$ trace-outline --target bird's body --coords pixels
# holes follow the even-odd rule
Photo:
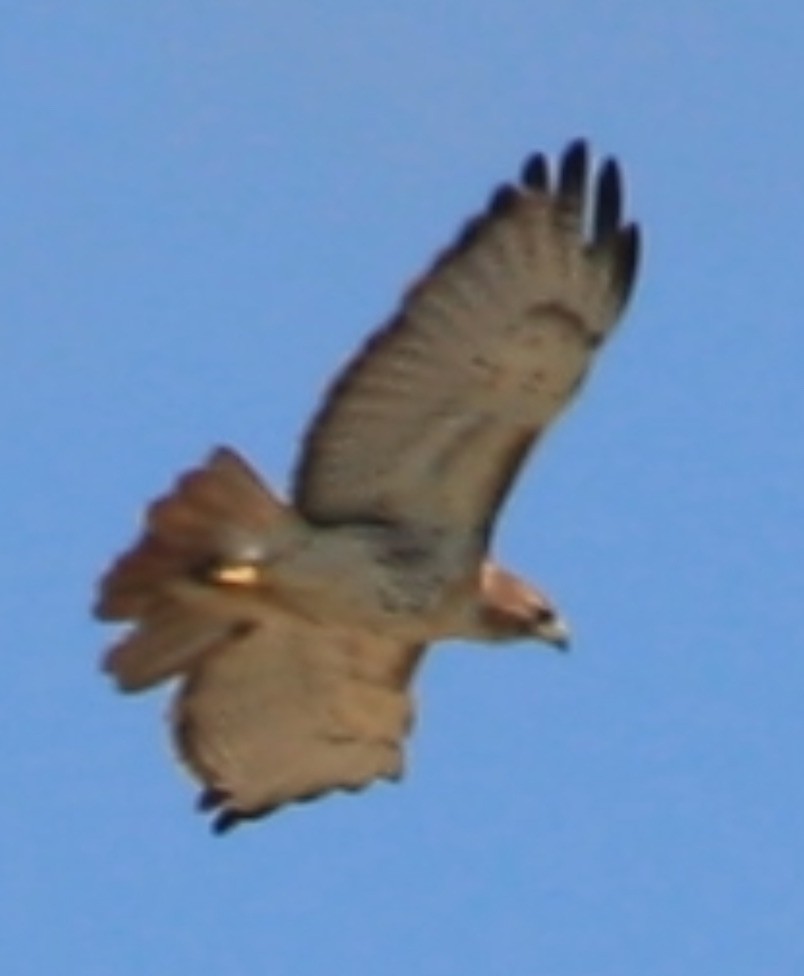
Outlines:
[[[636,271],[638,240],[636,226],[622,223],[620,175],[612,160],[602,164],[590,189],[587,146],[577,142],[568,147],[552,180],[544,157],[537,155],[525,166],[521,187],[506,186],[406,295],[397,313],[348,364],[314,418],[303,445],[289,502],[281,501],[232,449],[218,448],[203,465],[184,474],[169,493],[149,507],[142,535],[102,579],[96,612],[100,619],[132,623],[104,664],[124,690],[140,690],[172,677],[182,679],[174,713],[174,734],[181,757],[205,785],[201,807],[216,810],[218,829],[335,788],[356,789],[379,777],[395,779],[402,773],[402,743],[411,723],[410,681],[427,645],[445,637],[497,642],[532,636],[561,646],[567,638],[564,625],[545,595],[495,563],[488,551],[499,510],[528,452],[581,385],[595,354],[620,316]]]
[[[298,545],[286,551],[274,562],[261,563],[260,572],[267,585],[273,576],[295,609],[303,610],[317,621],[350,624],[359,618],[367,629],[402,639],[427,639],[436,634],[443,637],[468,637],[470,606],[468,591],[475,588],[475,573],[467,574],[468,548],[463,540],[440,539],[438,531],[418,530],[414,527],[370,523],[336,527],[308,527]]]

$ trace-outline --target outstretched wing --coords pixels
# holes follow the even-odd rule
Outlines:
[[[201,809],[216,810],[215,830],[225,830],[242,820],[263,816],[290,802],[310,800],[336,789],[357,790],[380,778],[396,781],[403,773],[403,742],[412,722],[412,703],[407,690],[409,679],[423,649],[403,646],[366,634],[324,629],[278,611],[267,615],[252,628],[221,641],[191,670],[176,699],[173,718],[174,735],[180,756],[206,787],[200,802]]]
[[[105,665],[125,691],[138,691],[170,676],[181,680],[173,711],[173,732],[178,754],[204,786],[200,809],[216,811],[215,830],[222,831],[242,820],[263,816],[290,802],[312,799],[335,789],[358,790],[378,778],[397,780],[403,772],[403,741],[411,725],[413,707],[407,687],[423,650],[359,631],[323,627],[274,606],[239,599],[236,594],[177,585],[149,610],[128,637],[108,654]]]
[[[552,178],[543,155],[535,155],[524,167],[521,184],[498,189],[485,213],[469,223],[458,239],[407,294],[398,313],[386,327],[374,335],[337,380],[308,431],[297,470],[294,492],[297,507],[310,520],[324,524],[355,520],[418,522],[488,538],[498,509],[533,442],[571,399],[588,370],[595,352],[614,326],[633,286],[638,256],[638,229],[622,220],[621,179],[617,163],[606,159],[591,179],[587,145],[579,141],[568,146]]]

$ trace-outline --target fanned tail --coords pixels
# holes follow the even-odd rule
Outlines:
[[[218,579],[210,572],[217,567],[235,566],[258,558],[270,535],[298,524],[297,518],[234,450],[218,447],[204,464],[181,475],[172,489],[147,508],[144,528],[138,540],[113,563],[100,582],[93,614],[102,621],[129,621],[135,625],[108,653],[103,664],[124,690],[140,690],[175,674],[212,645],[245,625],[234,604],[220,588],[208,585]],[[220,583],[232,582],[221,570]]]

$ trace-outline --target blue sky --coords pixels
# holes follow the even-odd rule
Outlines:
[[[0,563],[3,645],[0,959],[14,975],[189,973],[577,976],[797,973],[804,971],[803,652],[800,634],[804,521],[802,258],[804,251],[804,89],[800,83],[804,10],[798,2],[541,3],[524,0],[380,3],[42,2],[10,10],[3,30],[3,325],[0,329],[4,557]],[[554,151],[579,133],[625,162],[631,209],[645,225],[646,259],[635,303],[585,393],[521,479],[496,544],[508,563],[547,586],[575,627],[573,654],[447,646],[433,654],[419,680],[420,713],[405,784],[303,807],[218,841],[191,812],[192,788],[172,762],[163,736],[164,694],[122,699],[95,669],[107,634],[87,617],[94,578],[133,533],[141,505],[216,442],[234,443],[282,486],[307,416],[332,372],[392,309],[402,288],[532,148]]]

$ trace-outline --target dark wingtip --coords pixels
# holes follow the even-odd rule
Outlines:
[[[621,295],[622,306],[626,303],[632,290],[640,262],[641,252],[641,234],[638,225],[630,223],[620,232],[616,245],[615,271],[617,288]]]
[[[549,182],[549,170],[546,158],[543,153],[536,153],[527,159],[522,169],[521,180],[524,185],[533,191],[538,192],[546,192]]]
[[[229,832],[234,828],[247,821],[254,821],[270,815],[278,808],[278,804],[270,804],[258,809],[247,811],[239,810],[229,807],[220,810],[212,821],[211,828],[214,835],[221,835]]]
[[[504,184],[497,189],[493,193],[488,206],[488,210],[491,215],[498,216],[503,216],[513,210],[516,206],[520,196],[516,189],[509,184]],[[478,229],[482,228],[483,221],[481,220]]]
[[[589,141],[584,137],[579,136],[569,141],[566,146],[562,155],[563,160],[571,156],[579,155],[589,156]]]
[[[562,155],[559,167],[557,194],[563,203],[572,206],[577,207],[584,197],[587,179],[589,159],[589,150],[586,141],[578,138],[569,144]]]
[[[598,173],[595,209],[593,218],[592,239],[594,245],[599,245],[604,243],[619,229],[622,218],[622,180],[619,166],[614,159],[608,158],[603,163]]]
[[[201,791],[198,796],[196,802],[196,811],[203,813],[208,813],[220,807],[226,802],[229,797],[228,793],[221,789],[213,787],[208,787]]]
[[[245,817],[238,812],[230,809],[225,809],[219,813],[212,821],[211,826],[211,830],[214,835],[219,836],[229,832],[241,822]]]

